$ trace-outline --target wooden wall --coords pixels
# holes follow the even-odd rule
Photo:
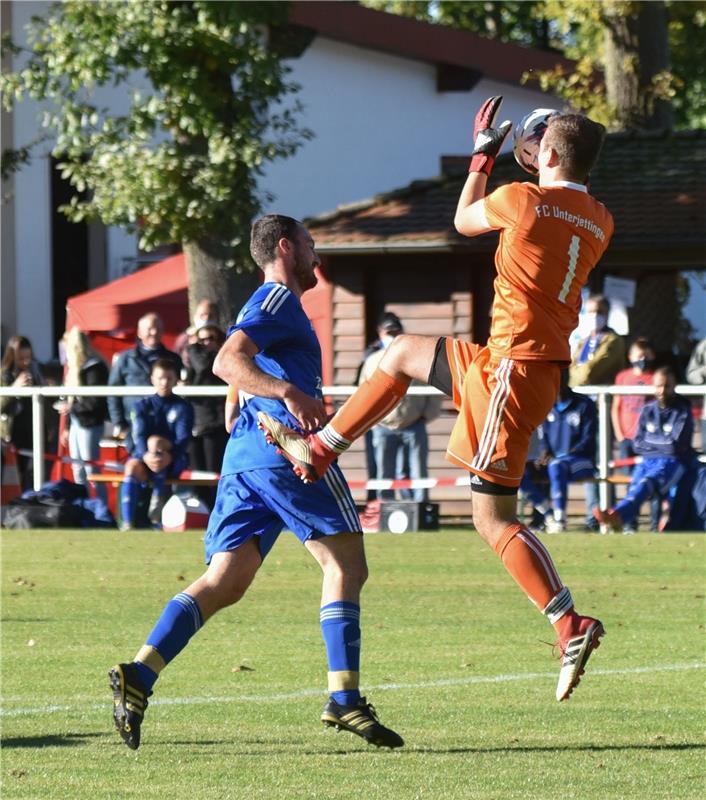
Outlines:
[[[434,255],[326,256],[326,270],[333,285],[332,302],[332,338],[330,355],[334,385],[349,385],[355,382],[365,347],[377,338],[376,324],[383,311],[392,311],[400,317],[407,333],[435,336],[449,336],[478,341],[487,335],[487,300],[492,294],[492,268],[488,260],[482,265],[469,263],[469,256],[446,253]],[[444,458],[447,441],[457,415],[450,401],[445,401],[441,416],[429,425],[430,448],[429,477],[462,477],[465,473],[450,465]],[[468,516],[470,508],[468,487],[445,487],[432,490],[430,500],[441,503],[441,513],[446,516]],[[357,442],[340,462],[349,480],[358,481],[367,478],[363,442]],[[361,502],[365,499],[365,490],[354,490],[354,497]],[[479,314],[478,305],[479,297],[486,301]]]

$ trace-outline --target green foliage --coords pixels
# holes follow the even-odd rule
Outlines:
[[[256,183],[265,162],[292,154],[309,133],[297,127],[297,103],[284,104],[285,95],[296,91],[278,54],[268,45],[267,28],[286,21],[286,3],[217,3],[198,0],[183,2],[124,0],[71,0],[52,6],[46,18],[32,20],[27,60],[14,72],[4,74],[0,80],[5,105],[8,109],[26,96],[50,102],[41,124],[56,136],[54,155],[62,160],[58,167],[78,192],[63,210],[75,222],[92,216],[140,233],[140,248],[150,249],[164,242],[211,240],[228,249],[241,247],[261,202]],[[112,87],[122,93],[124,113],[112,114],[96,100],[98,87]]]
[[[362,597],[362,687],[384,723],[399,731],[407,743],[400,752],[379,751],[347,733],[325,730],[317,718],[326,696],[326,664],[318,621],[321,571],[292,534],[282,534],[242,602],[215,615],[161,675],[146,713],[140,751],[128,751],[113,728],[106,670],[114,663],[133,657],[168,600],[202,572],[202,532],[117,534],[109,531],[3,531],[2,652],[3,799],[144,800],[347,800],[355,795],[368,800],[700,800],[703,796],[703,712],[704,534],[601,536],[574,533],[546,538],[557,566],[583,613],[600,615],[608,632],[571,700],[558,705],[553,697],[558,664],[552,653],[553,630],[508,576],[494,552],[471,530],[413,534],[365,536],[370,576]]]
[[[427,2],[422,0],[364,0],[364,5],[388,12],[412,17],[423,21],[442,24],[470,31],[506,42],[511,42],[536,47],[549,47],[548,28],[545,20],[535,12],[541,0],[501,0],[497,2],[469,2],[465,0],[431,0]]]
[[[617,110],[608,103],[600,75],[604,67],[606,27],[610,24],[610,15],[627,16],[637,13],[638,3],[633,0],[538,0],[527,2],[507,2],[448,0],[436,0],[407,2],[403,0],[365,0],[364,5],[430,22],[446,24],[503,41],[554,50],[578,63],[572,73],[561,69],[525,73],[524,82],[536,81],[542,90],[560,96],[570,105],[585,112],[610,127],[614,126],[618,117]],[[672,101],[676,128],[702,128],[706,126],[706,1],[667,0],[668,28],[672,68],[654,76],[651,90],[653,97]],[[626,69],[635,69],[627,63]]]

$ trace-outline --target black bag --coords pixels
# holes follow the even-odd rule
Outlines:
[[[2,526],[11,529],[61,528],[72,528],[81,527],[82,517],[82,510],[70,503],[53,501],[48,499],[32,497],[33,498],[18,498],[2,508],[1,513]]]

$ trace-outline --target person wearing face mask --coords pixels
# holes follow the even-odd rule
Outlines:
[[[617,395],[612,398],[611,419],[613,432],[619,447],[619,458],[628,458],[634,455],[633,442],[641,410],[650,397],[644,395]],[[654,370],[655,350],[647,338],[639,337],[631,345],[628,352],[629,367],[620,371],[615,377],[615,386],[652,386]]]
[[[594,513],[603,530],[622,531],[626,525],[636,525],[641,505],[652,497],[671,499],[676,491],[677,485],[688,469],[693,452],[691,446],[693,431],[693,419],[689,400],[675,393],[676,378],[674,372],[668,367],[661,367],[654,372],[653,381],[656,399],[646,403],[641,411],[634,440],[634,451],[643,458],[636,468],[626,495],[615,507],[607,510],[596,509]],[[664,530],[669,517],[667,512],[660,521],[659,530]]]
[[[372,429],[372,447],[375,459],[376,477],[380,479],[401,479],[407,477],[418,479],[427,477],[428,445],[427,422],[436,418],[440,413],[442,400],[441,396],[423,395],[406,395],[399,404]],[[405,332],[401,322],[395,314],[387,312],[381,319],[378,329],[381,347],[370,355],[363,364],[358,383],[368,380],[378,367],[387,349],[396,336]],[[411,499],[417,502],[426,502],[428,495],[427,489],[402,490],[401,495],[404,499]],[[378,499],[394,499],[395,490],[382,490],[378,492]],[[424,385],[415,381],[411,385]]]
[[[589,335],[580,341],[574,355],[569,374],[569,383],[572,388],[587,385],[607,385],[612,383],[618,371],[625,366],[625,346],[622,338],[607,326],[609,303],[603,295],[591,295],[586,302],[586,315],[590,329]],[[598,507],[598,491],[596,483],[588,483],[584,486],[586,501],[586,529],[593,531],[598,530],[593,511]]]
[[[607,299],[600,295],[593,295],[586,301],[586,316],[590,330],[589,334],[579,342],[570,370],[569,382],[572,388],[578,386],[608,384],[612,383],[618,371],[623,368],[625,360],[625,347],[623,339],[607,326],[609,307]]]
[[[645,404],[650,398],[645,395],[617,395],[613,397],[611,409],[611,418],[613,433],[618,444],[619,458],[624,459],[633,457],[635,453],[633,441],[636,433],[640,413]],[[640,336],[631,345],[628,352],[629,367],[619,372],[615,379],[615,386],[652,386],[655,351],[648,339]],[[658,499],[653,499],[651,516],[653,530],[657,527],[660,511]],[[623,474],[631,475],[633,471],[631,467],[626,467]],[[625,532],[631,532],[630,526],[625,526]]]
[[[546,503],[541,490],[533,483],[527,474],[523,480],[523,490],[533,503],[534,508],[543,515],[547,533],[565,532],[567,525],[566,511],[569,483],[584,480],[593,476],[595,469],[597,414],[595,403],[588,397],[575,393],[568,387],[568,371],[564,370],[557,400],[545,420],[538,428],[538,443],[541,453],[535,462],[536,466],[545,468],[549,480],[551,503]]]

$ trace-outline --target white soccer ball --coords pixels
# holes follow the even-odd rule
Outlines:
[[[513,153],[518,164],[526,171],[535,176],[538,172],[538,153],[541,140],[546,130],[549,118],[559,113],[556,109],[539,108],[530,112],[518,123],[514,130],[513,137]]]

